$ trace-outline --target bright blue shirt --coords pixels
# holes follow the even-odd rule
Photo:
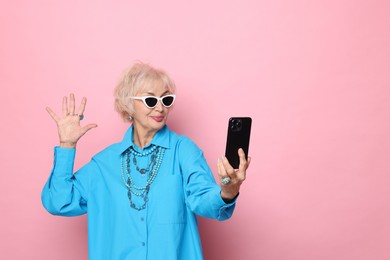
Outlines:
[[[207,164],[202,152],[191,140],[184,136],[179,136],[166,126],[157,132],[150,144],[142,150],[133,143],[133,127],[131,126],[120,143],[111,145],[93,157],[89,162],[73,175],[73,168],[76,149],[55,147],[53,170],[42,192],[42,201],[44,206],[51,214],[65,216],[75,216],[88,213],[88,245],[89,259],[120,260],[128,259],[135,260],[147,259],[154,260],[196,260],[203,259],[196,215],[220,220],[225,220],[231,217],[236,203],[225,204],[220,195],[220,187],[216,184],[211,171]],[[125,184],[122,178],[121,159],[122,154],[130,147],[139,152],[147,152],[153,145],[166,148],[161,166],[154,181],[151,185],[145,210],[139,211],[131,208]],[[148,177],[144,177],[135,170],[134,166],[131,162],[131,173],[135,183],[144,186]],[[140,156],[137,160],[138,165],[147,166],[149,158]],[[142,205],[143,199],[132,195],[133,200],[138,206]]]

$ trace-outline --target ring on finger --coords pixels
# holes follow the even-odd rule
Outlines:
[[[227,185],[229,182],[230,184],[231,178],[229,176],[224,178],[223,178],[220,180],[222,184]]]

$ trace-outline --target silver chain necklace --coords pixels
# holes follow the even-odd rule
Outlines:
[[[128,196],[131,207],[139,211],[145,209],[148,201],[148,196],[151,185],[155,179],[162,162],[165,151],[165,148],[154,146],[147,152],[140,153],[136,151],[131,147],[126,150],[121,156],[121,165],[122,179],[128,190]],[[141,173],[142,176],[145,176],[147,172],[149,172],[149,176],[146,182],[145,186],[140,187],[135,184],[131,174],[130,159],[130,155],[133,155],[133,163],[137,171]],[[144,157],[149,155],[151,154],[147,168],[138,168],[136,157]],[[142,206],[136,206],[132,199],[132,194],[138,197],[142,197],[144,201]]]

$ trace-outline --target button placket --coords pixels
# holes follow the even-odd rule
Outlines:
[[[141,213],[138,215],[139,225],[142,227],[144,235],[143,239],[139,242],[141,242],[140,245],[145,248],[146,248],[148,238],[147,229],[146,217],[147,211],[147,206],[146,209],[139,212]]]

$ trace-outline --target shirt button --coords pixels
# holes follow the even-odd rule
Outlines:
[[[143,223],[144,219],[142,216],[140,219]]]
[[[142,242],[142,246],[145,246],[145,242]]]

